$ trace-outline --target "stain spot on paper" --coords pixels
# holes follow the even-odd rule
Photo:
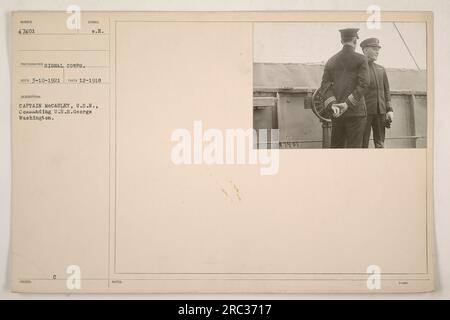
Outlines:
[[[241,197],[239,188],[234,184],[233,183],[233,187],[236,193],[236,195],[240,202],[242,200]]]
[[[229,198],[229,195],[226,191],[225,189],[221,188],[221,190],[227,198],[228,196]]]

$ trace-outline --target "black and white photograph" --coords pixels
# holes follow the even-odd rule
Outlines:
[[[425,23],[391,22],[381,22],[376,25],[361,23],[306,22],[302,23],[254,23],[253,40],[253,125],[255,130],[266,129],[279,129],[279,149],[352,148],[427,148],[427,43]],[[257,147],[265,148],[266,141],[260,140]]]

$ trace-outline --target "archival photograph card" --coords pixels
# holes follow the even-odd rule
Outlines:
[[[428,12],[144,12],[86,12],[75,9],[67,12],[24,11],[11,13],[12,123],[12,209],[11,286],[13,292],[44,293],[207,293],[428,292],[434,289],[433,172],[433,15]]]

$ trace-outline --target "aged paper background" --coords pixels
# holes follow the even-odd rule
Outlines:
[[[38,43],[24,43],[13,36],[13,49],[18,50],[52,46],[109,47],[110,85],[106,92],[93,87],[95,99],[104,106],[90,119],[56,121],[49,124],[16,121],[14,106],[22,89],[17,84],[21,70],[13,73],[13,265],[12,286],[16,291],[65,292],[65,267],[75,263],[83,269],[83,292],[342,292],[366,291],[366,267],[375,264],[382,268],[384,291],[429,291],[432,287],[433,266],[432,191],[433,118],[432,59],[428,59],[428,149],[409,150],[280,150],[280,172],[274,176],[260,176],[258,166],[175,166],[170,160],[170,133],[177,128],[192,128],[193,120],[202,120],[206,128],[252,128],[252,21],[278,21],[317,20],[365,21],[365,13],[219,13],[210,14],[166,13],[86,13],[93,19],[109,20],[110,42],[79,42],[55,43],[42,37]],[[57,91],[42,87],[40,94],[60,99],[92,99],[89,90],[70,91],[64,87]],[[426,21],[432,27],[431,15],[422,13],[385,13],[384,17],[402,21]],[[40,13],[37,17],[58,25],[58,19],[46,19],[57,13]],[[432,28],[428,28],[428,49],[432,53]],[[22,57],[14,53],[13,66]],[[13,16],[13,23],[26,12]]]

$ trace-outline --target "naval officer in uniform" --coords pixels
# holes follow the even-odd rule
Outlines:
[[[374,148],[384,148],[385,134],[385,130],[386,124],[389,128],[394,116],[393,109],[390,102],[391,100],[389,84],[388,78],[385,69],[380,65],[375,63],[378,57],[381,47],[378,38],[370,38],[361,42],[360,45],[364,54],[368,59],[370,81],[369,83],[369,87],[365,94],[365,99],[368,113],[366,126],[363,139],[363,147],[368,149],[371,131],[373,132]]]
[[[332,111],[331,148],[362,148],[364,131],[366,126],[366,118],[367,114],[364,95],[369,85],[369,71],[367,58],[363,55],[355,52],[356,45],[359,38],[358,33],[359,29],[344,29],[339,31],[341,36],[342,50],[329,59],[326,63],[322,79],[321,88],[325,87],[328,88],[324,95],[324,101],[325,107]]]

